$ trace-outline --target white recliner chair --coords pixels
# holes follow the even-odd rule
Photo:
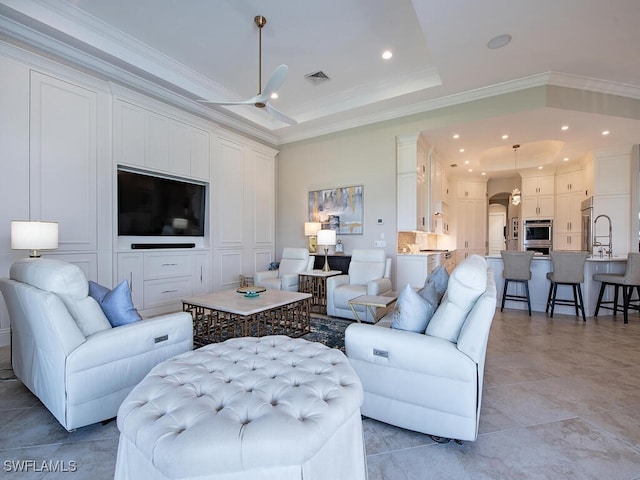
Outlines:
[[[278,270],[274,270],[255,272],[254,277],[254,282],[256,286],[261,286],[269,289],[273,289],[291,291],[298,291],[299,283],[299,279],[298,274],[313,268],[314,257],[310,256],[307,248],[296,248],[288,247],[283,249],[282,257],[280,261]]]
[[[169,358],[192,349],[193,335],[191,316],[185,312],[179,312],[112,328],[96,300],[88,295],[88,281],[83,271],[76,265],[52,259],[24,259],[13,264],[10,270],[10,279],[0,279],[0,288],[9,312],[12,343],[12,366],[15,374],[33,394],[37,396],[65,429],[71,430],[115,417],[123,400],[154,366]]]
[[[362,295],[383,295],[393,289],[390,278],[391,264],[391,259],[386,257],[384,250],[378,249],[353,249],[348,274],[331,277],[327,278],[327,313],[330,315],[357,320],[354,315],[349,305],[350,300]],[[367,308],[363,306],[354,306],[360,318],[368,322],[375,322]]]
[[[403,428],[431,435],[440,442],[451,439],[473,441],[477,438],[482,399],[485,360],[490,329],[496,308],[496,287],[492,272],[483,256],[472,255],[454,269],[449,279],[447,290],[430,320],[425,317],[426,330],[413,331],[390,328],[394,314],[389,313],[375,325],[352,323],[345,331],[346,354],[363,384],[364,398],[361,411],[364,416]],[[410,317],[422,314],[427,310],[413,309],[406,304],[400,308]]]

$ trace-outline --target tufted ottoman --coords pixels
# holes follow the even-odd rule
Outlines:
[[[366,465],[360,409],[363,396],[361,383],[341,351],[320,344],[282,336],[233,338],[179,355],[158,365],[132,390],[119,409],[117,420],[120,435],[115,478],[132,480],[169,479],[263,480],[366,479]]]

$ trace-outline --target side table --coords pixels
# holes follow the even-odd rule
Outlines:
[[[384,308],[386,313],[390,306],[396,304],[397,298],[394,292],[388,292],[388,295],[362,295],[350,300],[349,301],[349,305],[356,319],[360,324],[361,320],[354,306],[356,305],[366,306],[374,321],[374,323],[378,321],[377,312],[376,308]]]
[[[299,274],[299,292],[308,293],[312,294],[311,303],[311,309],[321,313],[326,314],[326,307],[327,303],[326,294],[326,284],[327,278],[342,274],[342,271],[338,270],[331,270],[327,272],[322,270],[317,270],[313,270],[304,272]]]

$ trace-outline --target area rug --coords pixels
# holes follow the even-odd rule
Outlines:
[[[351,320],[333,317],[315,313],[311,313],[311,332],[302,336],[305,340],[321,343],[331,348],[337,348],[344,352],[344,331],[353,321]]]

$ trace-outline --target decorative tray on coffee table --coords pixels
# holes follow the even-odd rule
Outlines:
[[[237,294],[238,293],[244,294],[245,297],[250,298],[258,297],[260,293],[266,291],[266,288],[258,286],[244,286],[246,287],[241,287],[236,290]]]

